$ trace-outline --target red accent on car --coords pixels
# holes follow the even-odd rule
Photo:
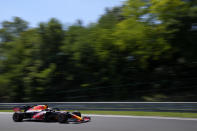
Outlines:
[[[41,110],[45,110],[46,108],[46,106],[44,105],[37,105],[39,106],[35,106],[29,109],[29,111],[34,111]]]
[[[83,120],[86,121],[90,121],[92,119],[89,117],[83,117]]]
[[[40,112],[40,113],[35,114],[32,118],[39,120],[43,120],[44,116],[44,112]]]

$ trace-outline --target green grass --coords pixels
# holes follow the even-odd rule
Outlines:
[[[135,111],[95,111],[81,110],[80,112],[83,114],[93,114],[108,115],[121,115],[136,116],[154,116],[169,117],[174,117],[189,118],[197,118],[197,113],[186,113],[170,112],[151,112]],[[8,110],[0,110],[0,112],[12,112],[14,111]]]
[[[81,111],[82,113],[87,114],[95,114],[110,115],[122,115],[137,116],[154,116],[169,117],[175,117],[190,118],[197,118],[197,113],[186,113],[170,112],[151,112],[135,111]]]
[[[0,110],[0,112],[14,112],[11,110]]]

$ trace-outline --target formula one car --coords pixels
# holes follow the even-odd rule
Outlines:
[[[91,118],[86,116],[84,117],[82,117],[80,112],[76,111],[71,113],[67,111],[61,111],[57,108],[48,108],[48,106],[46,105],[36,105],[34,106],[25,106],[21,108],[22,107],[16,107],[13,109],[15,113],[13,115],[13,121],[18,122],[20,122],[24,120],[22,119],[32,120],[36,120],[48,122],[56,122],[63,123],[76,122],[81,123],[88,122],[92,119]]]

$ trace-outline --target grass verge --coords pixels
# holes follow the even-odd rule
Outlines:
[[[121,115],[136,116],[154,116],[169,117],[175,117],[190,118],[197,118],[197,113],[187,113],[171,112],[151,112],[135,111],[80,111],[84,114],[94,114],[109,115]]]
[[[0,110],[0,112],[13,112],[13,110]]]
[[[197,113],[187,113],[171,112],[151,112],[135,111],[95,111],[89,110],[91,111],[87,110],[81,110],[80,112],[83,114],[92,114],[107,115],[120,115],[135,116],[154,116],[169,117],[174,117],[189,118],[197,118]],[[0,112],[14,112],[11,110],[0,110]]]

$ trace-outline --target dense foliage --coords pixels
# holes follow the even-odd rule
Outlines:
[[[57,19],[53,18],[46,23],[40,23],[37,28],[29,28],[27,22],[16,16],[12,21],[3,21],[0,30],[0,102],[48,101],[196,101],[197,99],[197,40],[197,5],[196,1],[188,0],[127,0],[122,7],[115,7],[112,9],[106,9],[106,13],[95,23],[85,26],[79,21],[71,26],[65,28]]]

